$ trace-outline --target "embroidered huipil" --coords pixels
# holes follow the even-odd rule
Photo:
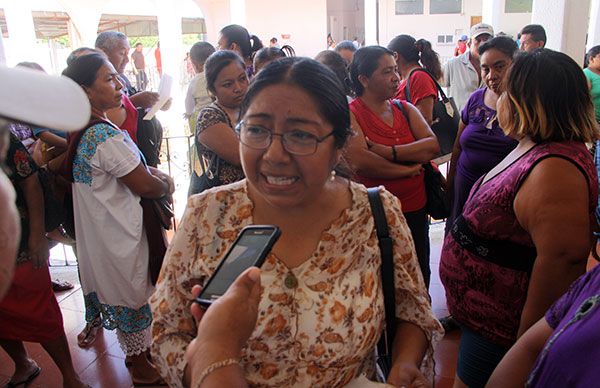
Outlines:
[[[363,373],[369,373],[373,365],[371,355],[384,326],[384,311],[380,277],[380,252],[365,186],[350,182],[352,204],[322,234],[319,244],[311,257],[300,266],[290,269],[271,252],[262,267],[261,284],[263,288],[256,327],[244,350],[241,362],[250,386],[334,387],[343,385]],[[248,198],[246,179],[232,184],[212,189],[191,198],[179,229],[169,248],[155,294],[150,298],[153,314],[153,361],[170,386],[180,388],[185,365],[184,352],[196,333],[196,325],[190,313],[191,289],[194,284],[204,284],[243,227],[252,224],[253,202]],[[394,243],[397,316],[421,327],[431,341],[440,338],[441,327],[432,314],[427,294],[419,269],[410,233],[401,211],[399,201],[387,191],[382,191],[382,197]],[[286,281],[292,274],[295,281]]]
[[[82,137],[73,162],[73,201],[79,268],[88,321],[101,312],[104,326],[111,329],[118,328],[127,334],[148,328],[152,319],[147,301],[153,290],[148,273],[148,245],[143,226],[140,197],[117,179],[133,171],[140,164],[140,152],[127,133],[102,123],[90,127]]]

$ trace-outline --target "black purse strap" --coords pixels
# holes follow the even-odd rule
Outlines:
[[[392,100],[393,104],[399,109],[405,118],[410,128],[410,120],[408,114],[405,109],[401,101],[397,99],[393,99],[395,100]]]
[[[415,68],[409,73],[404,91],[405,93],[405,97],[406,101],[411,102],[410,95],[410,78],[414,72],[420,71],[428,74],[435,84],[437,88],[439,96],[440,96],[442,101],[445,103],[449,101],[441,86],[429,71],[425,68],[419,67],[420,68]]]
[[[388,226],[378,186],[367,190],[368,197],[374,220],[382,261],[381,270],[385,312],[386,328],[378,343],[377,347],[379,356],[388,356],[391,358],[393,343],[396,328],[395,301],[394,269],[393,254],[393,241],[390,236]]]

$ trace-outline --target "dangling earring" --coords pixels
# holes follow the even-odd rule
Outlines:
[[[335,180],[336,176],[336,171],[334,170],[332,170],[330,174],[330,176],[329,180],[333,182]]]

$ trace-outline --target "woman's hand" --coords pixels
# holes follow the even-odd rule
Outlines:
[[[239,358],[242,349],[254,329],[258,314],[258,307],[260,299],[260,270],[253,266],[241,274],[232,284],[224,295],[216,301],[204,312],[196,302],[191,305],[191,312],[198,323],[197,337],[189,343],[185,356],[187,364],[184,374],[184,381],[193,383],[205,369],[213,363],[232,358]],[[243,371],[239,368],[232,370],[219,369],[215,371],[216,378],[224,378],[228,383],[239,382],[244,382]],[[200,293],[200,286],[193,286],[192,293],[195,299]],[[223,376],[218,375],[223,372]]]
[[[408,177],[412,177],[417,176],[421,174],[423,170],[423,166],[420,164],[416,164],[412,165],[408,165],[406,166],[407,170],[407,175]]]
[[[192,314],[198,322],[198,334],[194,341],[205,343],[218,342],[221,347],[225,346],[239,353],[254,329],[258,314],[258,306],[260,298],[260,269],[252,267],[240,275],[232,284],[224,295],[215,302],[204,313],[198,304],[193,303],[191,309]],[[195,298],[200,294],[200,286],[194,286],[192,291]]]
[[[47,265],[49,257],[48,241],[44,235],[33,234],[29,236],[28,243],[28,255],[35,269],[40,268]]]
[[[150,166],[148,166],[148,168],[151,174],[162,181],[168,185],[168,195],[172,195],[175,190],[175,186],[172,177],[158,169]]]
[[[432,386],[415,364],[408,362],[397,362],[393,365],[388,378],[387,383],[397,387],[416,388],[427,388]]]

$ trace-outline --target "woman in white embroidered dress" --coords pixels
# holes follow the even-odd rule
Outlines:
[[[161,382],[148,358],[150,336],[151,312],[147,301],[153,290],[148,271],[148,244],[143,224],[140,197],[159,198],[173,192],[173,180],[165,174],[142,163],[139,150],[125,131],[119,129],[107,119],[106,110],[120,106],[122,85],[114,68],[102,54],[93,53],[76,58],[63,73],[81,86],[88,96],[92,109],[91,124],[71,139],[69,147],[77,147],[69,163],[73,178],[73,191],[74,213],[79,267],[88,320],[100,315],[105,329],[116,329],[119,342],[126,357],[134,385]]]
[[[189,385],[190,372],[183,354],[196,333],[196,323],[189,309],[194,285],[203,285],[243,227],[252,224],[275,224],[283,231],[261,270],[262,293],[256,327],[242,352],[224,350],[211,355],[215,362],[237,356],[250,386],[338,387],[344,385],[364,374],[373,377],[373,350],[384,327],[384,311],[380,275],[380,251],[365,187],[333,173],[339,164],[350,129],[348,104],[339,81],[329,69],[313,60],[300,58],[285,58],[269,64],[255,77],[242,105],[243,120],[238,127],[240,139],[240,157],[246,180],[212,189],[190,198],[180,227],[167,253],[162,273],[151,301],[154,318],[152,355],[160,373],[171,387]],[[394,364],[388,382],[398,386],[426,380],[419,368],[430,371],[431,350],[433,342],[440,336],[441,328],[433,316],[415,254],[413,243],[398,200],[383,188],[381,194],[394,243],[397,329]]]

